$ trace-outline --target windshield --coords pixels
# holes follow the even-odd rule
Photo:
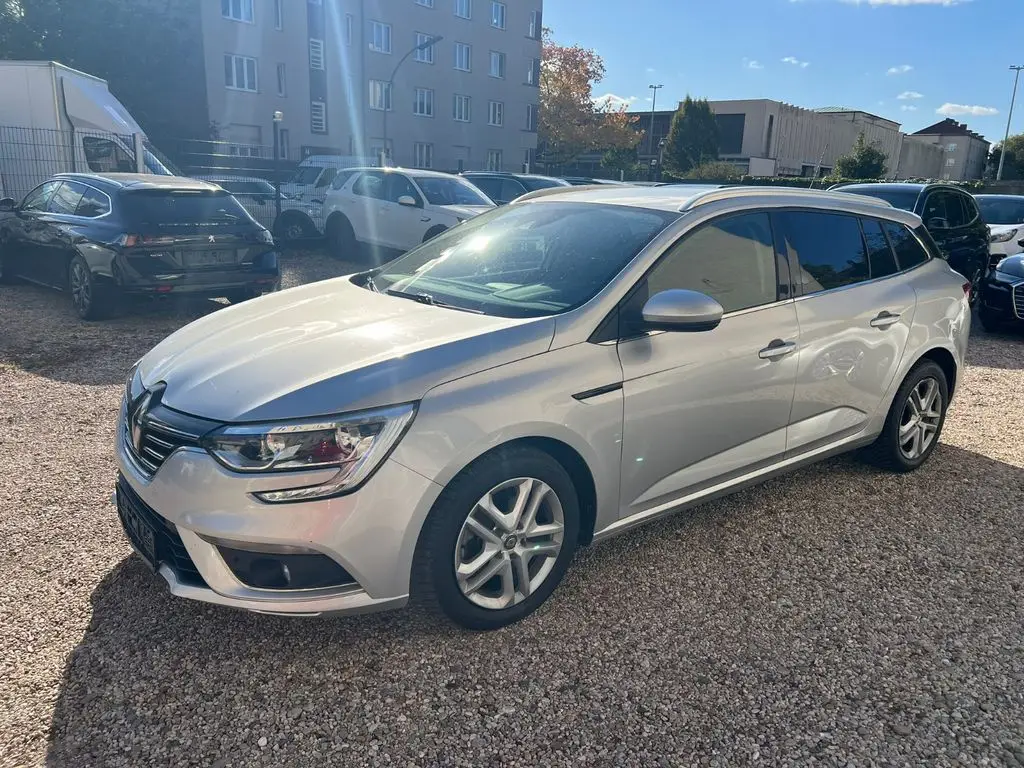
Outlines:
[[[541,189],[566,186],[572,186],[567,182],[561,180],[552,178],[528,177],[520,177],[521,183],[530,191],[535,191]]]
[[[836,191],[875,197],[883,200],[898,208],[909,211],[913,211],[920,193],[920,189],[914,188],[905,189],[881,186],[877,185],[865,184],[840,187]]]
[[[164,226],[197,225],[206,222],[228,223],[235,221],[248,222],[252,220],[236,199],[226,192],[211,192],[176,190],[145,190],[122,193],[121,198],[124,215],[133,224],[154,224]]]
[[[1014,225],[1024,223],[1024,197],[998,197],[976,196],[976,200],[979,205],[983,219],[987,224],[1002,225]]]
[[[376,289],[426,295],[437,302],[503,317],[535,317],[555,314],[580,306],[600,291],[656,236],[681,214],[627,206],[579,203],[549,202],[501,207],[453,228],[388,265],[374,279]]]
[[[290,183],[301,185],[311,185],[315,183],[323,169],[316,166],[307,166],[305,167],[300,167],[296,172],[294,176],[290,179]]]
[[[492,202],[483,196],[471,185],[455,178],[427,177],[413,177],[429,203],[436,205],[454,205],[491,206]]]

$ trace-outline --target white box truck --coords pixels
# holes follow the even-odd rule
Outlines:
[[[173,172],[157,157],[139,125],[124,106],[111,93],[105,80],[50,61],[0,61],[0,197],[13,197],[20,200],[30,190],[53,174],[60,172],[139,172],[169,175]]]

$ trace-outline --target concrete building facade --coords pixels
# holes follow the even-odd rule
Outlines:
[[[909,140],[938,148],[942,156],[940,173],[935,178],[956,181],[980,179],[983,177],[991,144],[980,135],[970,130],[967,125],[948,118],[940,122],[916,132],[909,137]]]
[[[542,0],[203,0],[200,7],[207,106],[211,123],[234,155],[262,152],[273,142],[273,114],[280,111],[281,156],[295,161],[312,154],[337,154],[379,158],[386,145],[394,164],[445,169],[520,169],[535,153],[541,45]],[[415,51],[416,46],[438,38],[434,43]]]

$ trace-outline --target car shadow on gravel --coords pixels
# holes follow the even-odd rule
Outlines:
[[[975,320],[969,342],[967,357],[968,365],[1010,370],[1024,370],[1024,332],[1016,328],[1010,328],[994,333],[982,330],[980,324]]]
[[[503,696],[533,702],[515,716],[529,728],[503,759],[531,749],[519,764],[538,764],[565,746],[564,728],[593,750],[616,750],[617,732],[639,731],[637,705],[684,719],[642,725],[649,754],[670,754],[674,743],[704,744],[732,765],[747,762],[740,743],[761,744],[763,759],[779,764],[802,732],[828,730],[832,755],[888,756],[900,763],[927,763],[903,733],[984,750],[1020,718],[1014,668],[1019,672],[1018,636],[1022,522],[1024,469],[943,443],[923,470],[906,476],[880,472],[848,456],[834,459],[665,519],[582,552],[555,597],[532,618],[497,633],[462,632],[414,610],[347,618],[290,619],[237,612],[169,597],[163,582],[132,555],[107,574],[91,594],[92,620],[65,667],[50,731],[47,765],[352,765],[375,759],[402,765],[451,763],[445,745],[492,744]],[[960,699],[974,701],[970,723],[949,718]],[[832,720],[808,723],[809,707],[820,704]],[[460,753],[465,764],[487,764],[486,751]],[[751,716],[746,691],[757,691],[759,715]],[[577,762],[571,751],[549,764]]]

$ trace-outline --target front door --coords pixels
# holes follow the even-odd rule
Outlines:
[[[386,189],[386,201],[384,211],[385,230],[387,231],[391,247],[405,251],[412,249],[423,242],[426,233],[435,222],[431,221],[430,213],[425,210],[423,197],[409,178],[401,173],[392,172],[388,174]],[[411,198],[415,205],[403,205],[398,201],[404,198]]]
[[[624,414],[620,514],[624,516],[655,512],[783,456],[797,370],[798,329],[795,305],[789,295],[789,269],[777,255],[768,214],[759,212],[714,219],[686,235],[666,253],[625,302],[620,313],[619,355],[623,370]],[[641,311],[646,299],[664,290],[679,288],[700,291],[718,300],[726,314],[716,329],[703,332],[644,332]]]
[[[806,452],[853,435],[862,430],[881,405],[899,367],[908,339],[917,302],[911,275],[901,271],[885,230],[910,232],[904,226],[874,219],[815,211],[789,211],[772,214],[775,231],[784,243],[792,269],[800,334],[797,381],[787,445],[790,455]]]
[[[25,198],[14,215],[5,221],[5,225],[9,230],[8,241],[5,253],[5,259],[10,264],[12,273],[36,281],[46,282],[46,269],[44,255],[47,228],[42,218],[45,214],[50,198],[61,182],[57,181],[48,181],[32,190]]]

